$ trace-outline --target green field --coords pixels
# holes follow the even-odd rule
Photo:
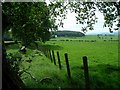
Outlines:
[[[39,43],[39,48],[37,49],[35,49],[34,44],[31,49],[31,47],[27,49],[27,53],[26,55],[22,55],[23,59],[22,57],[23,60],[32,59],[32,61],[31,63],[25,62],[22,63],[20,67],[21,69],[30,67],[29,66],[30,64],[31,68],[27,70],[38,80],[36,81],[30,77],[30,75],[26,73],[23,73],[21,77],[22,79],[25,83],[27,87],[32,88],[84,88],[85,85],[84,74],[82,59],[83,56],[87,56],[88,58],[89,72],[90,83],[90,87],[93,89],[100,88],[109,88],[111,89],[120,88],[120,81],[119,77],[120,73],[119,74],[120,70],[118,67],[118,41],[109,41],[111,40],[110,37],[107,37],[104,42],[104,39],[99,39],[95,36],[85,36],[87,37],[75,38],[58,38],[52,39],[44,44]],[[51,63],[50,59],[45,56],[40,50],[43,50],[43,48],[48,49],[54,50],[56,59],[57,61],[56,52],[59,51],[60,55],[61,62],[62,68],[63,69],[59,70],[58,61],[56,66],[53,62]],[[69,62],[71,71],[71,74],[72,78],[70,79],[68,78],[67,73],[65,60],[64,55],[66,53],[68,53]],[[7,46],[7,52],[10,53],[18,53],[18,50],[19,46],[17,45]],[[116,40],[119,39],[115,35],[112,39],[112,40]],[[91,42],[91,40],[96,40],[95,42]],[[45,78],[50,78],[45,80],[47,81],[44,81]],[[86,42],[85,40],[90,40]],[[84,41],[79,41],[82,40]]]

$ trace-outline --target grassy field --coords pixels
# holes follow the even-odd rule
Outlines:
[[[68,38],[70,37],[66,38],[68,37],[64,38],[64,37],[53,38],[50,40],[95,40],[100,41],[107,40],[111,40],[112,37],[113,40],[117,40],[118,39],[118,35],[115,35],[109,36],[110,35],[106,36],[100,36],[100,37],[99,39],[97,35],[87,35],[84,37],[74,37]]]
[[[99,39],[95,36],[85,36],[87,37],[77,38],[58,38],[52,39],[44,44],[40,44],[39,42],[39,49],[32,48],[28,48],[27,50],[27,54],[22,56],[23,58],[21,59],[26,60],[30,58],[32,61],[31,63],[25,62],[22,63],[20,67],[21,69],[30,67],[31,68],[27,71],[31,73],[32,77],[33,76],[38,80],[36,81],[30,77],[30,75],[26,73],[23,73],[21,77],[22,79],[25,83],[27,87],[32,88],[84,88],[85,85],[84,74],[82,59],[83,56],[87,56],[88,58],[89,72],[90,82],[90,86],[92,89],[101,88],[109,88],[111,89],[120,88],[120,81],[119,77],[120,73],[120,69],[118,67],[118,42],[116,41],[110,41],[108,40],[112,40],[108,37],[106,39],[107,41],[104,41],[104,39]],[[62,68],[63,69],[59,70],[58,63],[58,61],[56,67],[53,62],[52,64],[50,60],[50,59],[46,57],[45,56],[40,50],[43,48],[50,49],[55,51],[55,56],[57,61],[56,52],[59,51],[61,60]],[[67,75],[66,66],[65,62],[64,53],[68,53],[69,61],[71,72],[72,79],[68,79]],[[18,53],[18,45],[14,45],[7,47],[7,52],[10,53]],[[90,40],[88,41],[95,40],[97,41],[93,42],[85,42],[85,40]],[[115,35],[112,39],[113,40],[119,39]],[[82,42],[78,40],[83,40]]]

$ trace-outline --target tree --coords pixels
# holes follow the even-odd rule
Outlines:
[[[83,32],[87,32],[89,30],[93,30],[94,28],[93,26],[96,22],[97,24],[97,18],[95,12],[97,8],[102,14],[103,12],[105,22],[104,23],[104,27],[109,27],[110,32],[112,33],[113,23],[116,22],[117,22],[117,28],[114,29],[117,31],[120,25],[120,19],[118,19],[118,17],[120,14],[120,1],[118,2],[81,2],[83,1],[78,2],[75,0],[72,2],[64,2],[64,0],[62,2],[54,1],[55,2],[50,2],[50,4],[48,5],[44,2],[38,2],[40,3],[33,2],[25,3],[15,2],[7,3],[3,3],[3,17],[7,17],[8,21],[7,31],[10,27],[12,29],[12,33],[14,38],[18,40],[21,40],[24,44],[28,45],[30,42],[34,42],[36,40],[40,40],[43,42],[44,42],[50,38],[50,28],[51,30],[51,31],[56,30],[57,30],[58,25],[59,27],[64,25],[62,21],[65,19],[66,19],[66,15],[68,12],[69,9],[71,12],[75,12],[77,14],[76,19],[77,23],[82,24],[83,24],[82,30]],[[56,21],[58,21],[58,24],[56,24]]]
[[[18,3],[13,2],[9,3],[6,2],[2,4],[2,8],[3,8],[2,12],[2,16],[3,34],[4,36],[4,33],[9,31],[11,29],[14,40],[18,40],[22,41],[22,44],[26,46],[27,46],[31,43],[38,39],[44,42],[50,38],[50,33],[49,29],[53,30],[57,28],[55,24],[50,16],[48,7],[47,7],[46,3],[42,2],[36,3],[33,2],[29,3],[22,3],[16,2]],[[13,88],[13,87],[18,89],[18,90],[24,87],[24,85],[22,81],[18,75],[17,76],[18,71],[14,70],[9,61],[11,61],[7,58],[6,58],[8,55],[6,53],[4,42],[4,38],[3,40],[2,48],[3,50],[3,56],[2,60],[3,72],[3,90],[4,88],[6,89]]]
[[[105,23],[104,24],[105,28],[107,25],[110,29],[110,32],[112,32],[111,29],[113,26],[113,22],[116,22],[117,20],[118,19],[117,29],[116,29],[117,31],[120,26],[120,19],[117,17],[120,16],[120,1],[118,2],[77,2],[77,0],[74,0],[74,2],[66,2],[68,3],[60,2],[55,2],[57,1],[52,2],[47,6],[48,5],[44,2],[34,3],[36,2],[26,3],[18,3],[13,2],[9,3],[3,3],[2,5],[3,9],[2,13],[3,19],[2,21],[3,25],[3,34],[10,29],[12,30],[12,32],[14,39],[20,40],[24,43],[22,44],[28,45],[38,39],[39,39],[44,42],[49,39],[50,34],[49,29],[54,30],[58,29],[57,28],[56,21],[57,19],[59,21],[58,26],[62,26],[63,28],[63,24],[62,19],[63,21],[66,17],[66,16],[68,9],[72,12],[74,12],[77,14],[76,19],[78,23],[86,25],[86,26],[81,29],[85,32],[88,30],[94,30],[93,25],[97,22],[97,18],[95,14],[96,8],[98,8],[100,12],[102,12],[104,16]],[[13,85],[15,86],[12,87],[18,87],[20,86],[14,81],[18,81],[13,77],[18,77],[14,74],[13,76],[12,71],[13,70],[10,66],[9,68],[10,64],[5,62],[6,60],[5,50],[3,50],[3,67],[4,71],[3,78],[5,84],[6,84],[8,80],[9,82],[6,87]],[[4,49],[4,44],[2,48]],[[24,85],[19,85],[21,86],[23,86]],[[16,83],[17,85],[14,85]],[[10,81],[11,79],[11,83]]]
[[[58,25],[63,27],[62,19],[63,21],[66,17],[67,11],[70,10],[71,12],[75,12],[77,14],[76,19],[77,23],[85,25],[84,26],[83,28],[82,26],[82,31],[85,32],[87,32],[87,30],[93,30],[94,28],[93,26],[96,22],[97,24],[97,18],[95,12],[98,9],[102,14],[103,12],[105,22],[104,23],[104,27],[109,27],[109,30],[112,34],[113,23],[116,22],[117,24],[117,28],[114,28],[114,30],[118,30],[120,26],[120,0],[119,0],[116,2],[103,2],[105,1],[97,2],[85,2],[76,0],[72,1],[64,2],[64,0],[60,2],[51,2],[49,5],[51,9],[50,8],[51,12],[51,16],[52,14],[53,16],[56,21],[57,17],[59,22]]]
[[[50,35],[50,30],[49,32],[50,28],[52,30],[57,29],[57,27],[50,16],[49,8],[48,8],[46,3],[44,2],[35,3],[35,2],[24,3],[20,2],[5,2],[5,4],[4,2],[2,6],[3,8],[3,23],[5,23],[5,25],[3,24],[6,29],[6,30],[3,28],[4,31],[2,32],[8,31],[10,29],[12,30],[12,34],[14,39],[17,40],[15,39],[22,41],[23,45],[29,46],[28,45],[31,43],[37,40],[39,40],[43,42],[47,41],[48,39],[49,41]]]

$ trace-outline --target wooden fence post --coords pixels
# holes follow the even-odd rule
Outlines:
[[[47,54],[48,58],[50,58],[49,49],[47,49]]]
[[[90,90],[89,75],[88,70],[88,68],[87,57],[85,55],[83,58],[84,71],[85,81],[85,86],[86,90]]]
[[[45,54],[47,58],[48,57],[48,53],[46,48],[45,50]]]
[[[49,48],[49,53],[51,61],[52,63],[52,57],[50,49]]]
[[[68,76],[70,79],[71,77],[70,69],[68,59],[68,54],[67,53],[63,54],[65,55],[66,64]]]
[[[47,57],[46,52],[45,48],[44,50],[43,48],[43,52],[46,57]]]
[[[59,53],[57,50],[57,54],[59,67],[61,70],[61,65]]]
[[[54,63],[56,66],[55,54],[54,56],[54,51],[52,49],[52,52]]]

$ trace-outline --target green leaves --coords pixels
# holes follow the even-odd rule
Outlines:
[[[76,0],[73,2],[62,2],[64,1],[58,2],[56,1],[52,2],[48,5],[44,2],[37,2],[39,3],[33,2],[23,2],[25,3],[17,2],[7,3],[3,3],[3,11],[4,15],[6,15],[9,23],[8,23],[11,29],[12,29],[13,37],[23,41],[23,42],[27,42],[29,43],[39,39],[39,40],[44,41],[48,40],[50,37],[50,31],[57,30],[58,27],[63,27],[63,20],[66,19],[66,16],[69,10],[72,12],[76,13],[76,23],[79,24],[83,24],[82,30],[85,32],[88,30],[92,30],[94,29],[93,25],[97,22],[97,18],[95,12],[98,9],[102,14],[103,12],[105,23],[104,21],[104,26],[106,27],[113,28],[113,23],[117,21],[119,14],[120,9],[119,7],[120,1],[118,2],[77,2]],[[120,21],[119,19],[117,27],[119,26]],[[26,39],[27,37],[27,40],[23,40]],[[45,39],[44,37],[45,35]],[[48,33],[49,32],[49,35]]]
[[[116,2],[102,2],[104,3],[100,2],[102,3],[96,3],[96,5],[103,14],[104,16],[104,21],[105,19],[104,25],[105,27],[109,27],[110,32],[113,32],[110,30],[112,30],[114,22],[116,22],[117,20],[117,16],[119,16],[118,12],[119,12],[116,5]],[[120,2],[120,1],[119,0],[119,2]],[[119,6],[120,6],[120,5],[119,4]],[[118,22],[118,23],[119,23],[120,22]]]
[[[92,2],[77,2],[77,4],[76,2],[74,6],[75,8],[75,13],[77,14],[76,19],[76,21],[80,24],[84,24],[85,27],[82,28],[82,31],[86,32],[88,30],[86,29],[93,30],[93,23],[94,25],[96,21],[97,23],[97,19],[95,14],[96,8],[94,7],[94,3]]]
[[[19,40],[20,40],[24,43],[22,44],[28,45],[36,40],[38,40],[38,39],[44,42],[47,40],[49,40],[50,36],[50,32],[49,31],[50,29],[53,30],[53,28],[57,28],[55,27],[55,23],[52,20],[51,15],[50,17],[50,12],[49,8],[45,2],[37,2],[39,3],[31,2],[28,3],[24,2],[25,3],[19,2],[12,2],[10,3],[3,3],[3,12],[6,16],[11,24],[10,27],[12,30],[13,38]]]
[[[92,30],[94,29],[93,26],[96,22],[97,24],[97,19],[99,18],[97,18],[95,13],[97,9],[102,13],[103,13],[105,22],[104,21],[104,26],[107,27],[109,27],[111,30],[113,27],[113,23],[117,21],[117,16],[119,16],[120,7],[119,9],[120,0],[117,4],[117,2],[81,2],[83,1],[79,2],[77,2],[76,0],[73,2],[69,2],[66,4],[64,3],[60,4],[61,2],[54,3],[54,5],[52,2],[52,6],[54,6],[54,12],[55,10],[54,15],[57,19],[59,15],[61,19],[62,20],[58,20],[60,21],[58,25],[61,26],[64,24],[61,24],[63,19],[65,18],[61,18],[64,16],[61,17],[62,14],[63,16],[64,11],[70,10],[72,14],[72,12],[73,12],[77,14],[76,19],[76,23],[79,24],[83,24],[84,26],[82,30],[86,32],[88,30]],[[60,13],[58,12],[63,11]],[[62,8],[65,7],[64,9]],[[66,15],[65,13],[64,15]]]

